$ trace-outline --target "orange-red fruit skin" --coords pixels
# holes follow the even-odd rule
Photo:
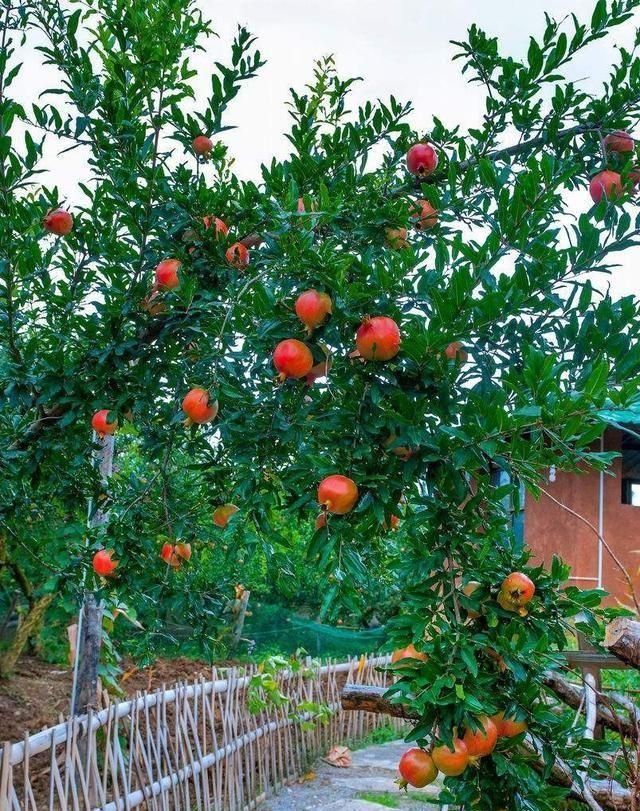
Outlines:
[[[414,226],[417,230],[429,230],[436,226],[438,222],[438,212],[429,201],[423,199],[415,202],[414,210],[416,206],[419,209],[410,216]]]
[[[311,370],[313,366],[313,357],[311,352],[305,344],[296,339],[285,339],[278,344],[273,353],[273,363],[282,380],[289,378],[299,379],[306,376]]]
[[[240,242],[236,242],[227,249],[225,256],[228,264],[232,267],[238,270],[244,270],[249,264],[250,258],[248,249]]]
[[[155,273],[155,281],[158,288],[164,290],[169,290],[177,288],[180,283],[178,273],[182,263],[178,260],[173,258],[163,260],[156,266]]]
[[[438,155],[436,151],[430,144],[422,143],[417,143],[408,150],[406,157],[406,163],[408,171],[417,176],[426,176],[432,173],[436,168],[438,164]]]
[[[477,730],[467,729],[462,739],[466,746],[470,757],[477,758],[483,757],[491,753],[495,748],[498,738],[498,730],[494,722],[489,718],[485,716],[478,719],[483,728],[482,730]]]
[[[438,770],[433,761],[432,757],[425,751],[419,748],[415,747],[406,751],[402,756],[399,762],[398,767],[402,779],[405,783],[417,788],[422,788],[428,785],[434,781],[438,774]]]
[[[468,355],[464,348],[462,342],[456,341],[448,344],[444,351],[445,357],[449,360],[459,361],[461,363],[465,363],[468,359]]]
[[[342,515],[351,511],[357,502],[359,495],[358,487],[353,480],[345,476],[338,474],[334,474],[329,476],[322,480],[318,488],[317,499],[319,504],[330,513]]]
[[[297,316],[300,320],[310,331],[321,325],[332,311],[332,303],[330,297],[325,293],[319,292],[313,288],[300,294],[296,300],[294,307]]]
[[[364,321],[357,331],[356,336],[356,344],[361,356],[365,359],[383,362],[392,359],[399,351],[401,340],[400,330],[394,320],[385,316],[375,316]]]
[[[316,531],[327,526],[327,517],[326,512],[321,512],[316,518],[314,523],[314,527]]]
[[[204,135],[198,135],[193,139],[192,144],[193,151],[199,156],[207,156],[213,149],[213,143],[211,139]]]
[[[214,510],[212,519],[214,524],[222,529],[226,527],[232,515],[239,511],[239,508],[233,504],[226,504],[218,507]]]
[[[503,711],[491,717],[491,720],[494,724],[496,726],[499,738],[505,737],[508,738],[514,737],[526,731],[528,727],[526,721],[518,721],[511,718],[505,718]]]
[[[182,408],[187,417],[194,423],[199,424],[204,424],[210,422],[217,416],[218,410],[218,404],[217,400],[211,402],[209,392],[201,388],[193,388],[185,396],[182,403]]]
[[[501,588],[506,591],[514,593],[514,597],[516,596],[524,601],[529,601],[535,595],[535,585],[527,575],[521,572],[513,572],[504,579]]]
[[[594,203],[599,203],[604,196],[609,202],[617,199],[622,195],[623,187],[621,177],[619,173],[612,170],[605,169],[598,173],[591,178],[589,186],[589,192]]]
[[[43,227],[50,233],[60,236],[64,236],[70,233],[73,228],[73,218],[71,214],[63,209],[59,208],[51,211],[43,218]]]
[[[102,549],[96,552],[92,561],[94,572],[98,575],[104,577],[110,576],[118,566],[118,561],[112,560],[113,551]]]
[[[413,659],[426,662],[429,658],[425,653],[417,651],[413,643],[411,643],[404,648],[395,650],[392,655],[391,660],[392,664],[402,660],[403,659]]]
[[[447,745],[441,745],[433,748],[431,755],[434,763],[438,770],[447,776],[458,776],[464,772],[469,763],[470,757],[465,742],[459,738],[453,738],[454,749],[452,751]]]
[[[607,135],[604,140],[604,145],[607,151],[618,153],[628,153],[633,152],[635,145],[634,139],[626,132],[619,130]]]
[[[215,229],[215,234],[216,238],[225,237],[228,233],[229,229],[225,222],[219,218],[214,216],[207,215],[202,218],[205,229],[212,227]]]
[[[111,435],[117,430],[118,426],[117,420],[110,422],[108,422],[109,409],[101,409],[93,415],[91,423],[93,430],[100,435]]]

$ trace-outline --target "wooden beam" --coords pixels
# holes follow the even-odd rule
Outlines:
[[[404,705],[392,702],[384,697],[388,688],[378,687],[362,684],[346,684],[341,693],[341,705],[344,710],[372,712],[398,718],[417,719],[419,716]]]
[[[619,617],[607,625],[605,634],[604,647],[621,660],[636,669],[640,669],[640,622],[624,617]]]

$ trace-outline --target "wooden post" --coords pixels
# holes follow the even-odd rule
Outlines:
[[[250,591],[245,589],[240,592],[238,588],[239,593],[233,607],[234,619],[232,630],[230,645],[230,650],[234,652],[237,648],[241,639],[245,620],[247,613],[247,608],[250,595]]]
[[[85,590],[77,628],[74,674],[71,702],[71,715],[84,714],[90,708],[96,708],[98,700],[98,671],[102,638],[102,620],[103,606],[99,604],[95,593]],[[113,469],[114,439],[112,435],[99,436],[94,433],[94,443],[98,445],[93,460],[99,470],[103,492]],[[108,510],[104,510],[102,506],[106,493],[102,492],[94,509],[93,499],[88,504],[88,525],[91,529],[104,524],[108,521]]]
[[[102,635],[102,620],[103,606],[96,601],[96,595],[90,591],[85,591],[83,600],[80,638],[77,641],[78,658],[77,677],[72,702],[73,714],[79,715],[87,713],[89,709],[98,709],[98,672]]]

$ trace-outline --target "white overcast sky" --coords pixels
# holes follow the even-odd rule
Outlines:
[[[544,28],[544,11],[558,19],[572,12],[588,23],[596,0],[414,0],[204,0],[198,2],[219,36],[196,61],[202,72],[202,93],[207,93],[209,72],[214,60],[226,61],[237,23],[245,24],[257,37],[262,56],[268,60],[257,78],[247,83],[231,107],[226,121],[239,127],[224,136],[235,159],[237,172],[244,177],[257,178],[260,163],[288,155],[288,144],[282,134],[288,127],[287,101],[289,86],[300,88],[311,79],[313,60],[333,53],[340,75],[363,77],[353,92],[353,103],[395,95],[400,101],[411,100],[415,109],[410,121],[418,130],[429,128],[434,113],[448,125],[459,123],[464,128],[480,123],[484,108],[482,89],[460,74],[461,61],[451,61],[456,49],[449,41],[465,39],[467,29],[474,21],[489,34],[498,36],[503,52],[519,57],[526,53],[530,33],[540,35]],[[570,77],[593,90],[607,77],[616,44],[632,45],[633,25],[627,23],[623,34],[594,43],[570,70]],[[72,200],[76,178],[83,173],[80,152],[68,154],[63,161],[46,160],[63,194]],[[640,250],[632,260],[625,256],[625,267],[615,274],[613,289],[617,295],[640,291],[640,272],[633,267],[640,259]],[[41,71],[28,70],[21,75],[17,95],[32,99],[36,88],[48,77]],[[38,54],[28,53],[27,67],[37,68]]]

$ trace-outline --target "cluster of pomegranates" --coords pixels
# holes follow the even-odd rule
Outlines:
[[[417,747],[411,748],[402,755],[398,765],[400,776],[399,784],[402,788],[410,785],[417,788],[425,787],[434,781],[440,773],[449,777],[460,776],[468,766],[489,755],[493,752],[500,738],[512,738],[527,732],[527,722],[505,717],[504,712],[492,716],[482,716],[475,719],[475,725],[466,729],[462,737],[454,736],[450,745],[442,744],[433,747],[430,752]]]
[[[625,181],[619,172],[607,168],[598,172],[590,179],[589,192],[594,203],[599,203],[603,197],[611,201],[619,199],[625,191]],[[634,152],[635,144],[633,137],[624,131],[616,131],[607,135],[603,141],[605,152],[621,156],[629,156]],[[640,168],[633,168],[626,179],[635,187],[640,182]]]

